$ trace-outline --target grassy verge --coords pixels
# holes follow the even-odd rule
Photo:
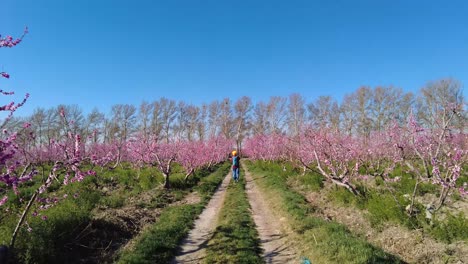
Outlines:
[[[419,202],[415,202],[416,212],[415,216],[409,217],[404,208],[410,203],[409,196],[413,189],[416,182],[407,175],[404,175],[401,182],[390,184],[393,191],[393,195],[388,190],[380,188],[369,188],[362,192],[366,195],[362,197],[358,197],[343,188],[333,188],[328,194],[328,199],[343,206],[354,206],[359,209],[366,210],[368,219],[373,227],[378,228],[382,228],[389,222],[404,226],[410,229],[423,229],[434,238],[445,243],[449,243],[462,240],[468,241],[468,233],[461,230],[468,230],[468,218],[461,212],[455,215],[449,212],[438,212],[437,216],[441,215],[443,220],[434,219],[432,222],[425,218],[425,206]],[[428,193],[436,193],[435,185],[427,183],[421,183],[419,190],[419,196]],[[377,185],[384,185],[380,178],[376,180]]]
[[[282,165],[271,163],[256,162],[254,163],[247,163],[257,184],[267,196],[270,204],[276,204],[281,214],[288,219],[289,223],[293,230],[302,254],[310,259],[314,263],[404,263],[400,259],[373,246],[363,239],[355,236],[344,226],[338,223],[331,221],[329,222],[311,215],[315,209],[308,203],[303,196],[288,187],[288,180],[295,172],[291,167],[284,171]]]
[[[211,196],[214,192],[227,173],[229,168],[229,164],[225,164],[216,171],[208,176],[200,179],[198,186],[194,188],[202,197],[201,203],[190,205],[183,205],[170,207],[163,211],[158,221],[151,227],[139,236],[137,240],[133,251],[123,251],[117,263],[166,263],[174,257],[179,243],[188,233],[193,225],[194,220],[199,215]]]
[[[46,210],[39,208],[44,203],[36,202],[29,213],[25,224],[18,235],[12,261],[20,263],[77,263],[85,257],[100,262],[111,261],[112,256],[105,255],[105,260],[100,258],[100,254],[110,245],[113,251],[119,249],[114,247],[120,245],[132,237],[132,233],[110,221],[100,220],[96,222],[93,217],[97,211],[101,212],[124,207],[133,199],[134,200],[142,194],[151,198],[138,203],[138,208],[151,210],[155,208],[161,208],[166,209],[167,205],[182,199],[193,189],[197,189],[204,199],[213,192],[220,180],[228,172],[227,165],[212,174],[207,170],[199,170],[188,182],[183,181],[184,175],[175,164],[174,173],[171,177],[171,190],[160,189],[162,178],[153,168],[145,168],[138,170],[126,167],[119,167],[113,170],[98,169],[98,177],[87,177],[84,181],[62,186],[56,182],[42,198],[56,199],[61,202],[53,203],[52,207]],[[0,244],[8,244],[22,209],[18,196],[11,195],[12,199],[4,206],[10,209],[0,211]],[[21,197],[26,201],[38,187],[40,183],[40,177],[20,187]],[[180,215],[189,215],[194,212],[186,209],[181,209]]]
[[[245,177],[242,177],[238,183],[231,182],[227,189],[225,200],[218,219],[218,225],[213,236],[209,242],[206,251],[205,263],[265,263],[261,257],[261,252],[260,243],[254,222],[251,216],[250,207],[245,190]]]

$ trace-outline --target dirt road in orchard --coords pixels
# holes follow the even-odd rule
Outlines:
[[[261,246],[264,251],[263,254],[266,263],[300,263],[300,259],[293,248],[288,241],[285,229],[279,219],[279,217],[274,214],[266,202],[265,198],[256,185],[250,173],[246,169],[246,190],[251,207],[254,221],[257,227],[261,242]]]
[[[205,253],[205,249],[209,240],[212,236],[217,224],[218,215],[223,205],[227,187],[231,179],[231,174],[228,174],[220,185],[203,211],[195,222],[195,226],[189,233],[188,237],[184,239],[180,250],[176,257],[171,263],[202,263]]]

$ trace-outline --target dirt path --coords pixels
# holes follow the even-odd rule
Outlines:
[[[216,191],[204,210],[195,222],[194,227],[189,233],[188,237],[183,240],[181,248],[175,259],[170,263],[200,263],[203,259],[206,246],[216,227],[216,224],[219,212],[223,205],[227,187],[231,178],[231,174],[228,174],[223,181],[220,187]]]
[[[268,206],[262,194],[259,190],[249,172],[246,169],[246,189],[248,197],[252,210],[253,218],[258,230],[261,242],[261,246],[264,250],[263,255],[266,263],[299,263],[299,258],[288,242],[283,230],[281,223]]]

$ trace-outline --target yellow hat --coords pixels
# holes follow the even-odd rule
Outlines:
[[[232,150],[232,154],[234,157],[237,153],[238,152],[234,150],[233,152]]]

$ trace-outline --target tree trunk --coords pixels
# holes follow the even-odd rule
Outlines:
[[[194,169],[191,169],[185,176],[184,181],[187,182],[190,175],[192,175],[194,171]]]
[[[357,196],[361,195],[359,191],[352,185],[348,182],[343,182],[339,179],[333,177],[331,178],[330,178],[333,183],[339,186],[345,187],[347,189],[352,193]]]
[[[164,179],[164,187],[165,189],[169,189],[170,187],[169,174],[165,173],[163,173]]]
[[[439,198],[438,203],[436,207],[435,211],[438,211],[443,205],[444,204],[450,190],[449,188],[443,187],[442,188]]]
[[[418,187],[420,182],[419,179],[417,179],[415,185],[412,196],[411,197],[411,202],[408,212],[410,216],[413,214],[414,208],[415,197],[416,197]]]
[[[8,263],[8,247],[4,245],[0,245],[0,263]]]
[[[13,233],[12,238],[10,244],[10,249],[13,249],[14,247],[15,241],[20,228],[22,225],[30,209],[36,198],[39,193],[39,189],[37,189],[32,196],[23,212],[21,217],[17,224],[17,225]]]

